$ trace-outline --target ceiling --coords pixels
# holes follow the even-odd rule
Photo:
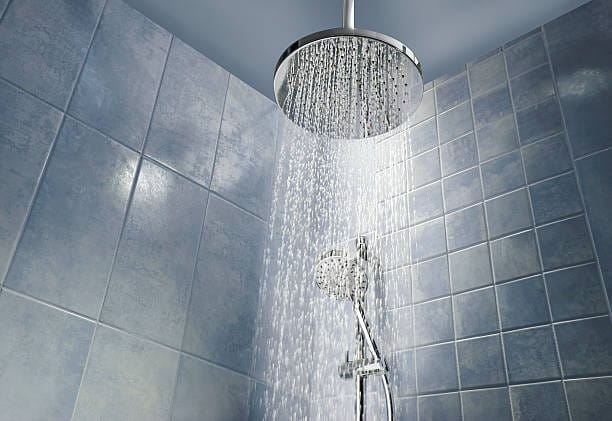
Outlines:
[[[340,26],[342,21],[342,0],[125,0],[132,6],[267,96],[273,98],[272,82],[276,61],[283,50],[296,39],[315,31]],[[400,40],[413,50],[421,62],[426,82],[457,69],[463,64],[589,1],[587,0],[356,0],[355,26],[388,34]]]

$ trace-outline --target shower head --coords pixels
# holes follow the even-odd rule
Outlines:
[[[348,256],[343,250],[331,250],[321,256],[320,260],[316,266],[314,275],[317,286],[329,296],[338,300],[347,301],[352,300],[356,289],[365,291],[367,287],[367,277],[363,274],[356,258]]]
[[[421,65],[412,51],[399,41],[387,35],[353,27],[353,0],[344,0],[344,27],[329,29],[308,35],[291,44],[282,54],[277,64],[274,77],[274,90],[277,103],[288,118],[299,126],[318,135],[333,138],[357,139],[371,137],[391,132],[406,125],[410,116],[419,106],[423,92]]]

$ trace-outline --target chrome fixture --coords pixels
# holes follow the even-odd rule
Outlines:
[[[393,421],[393,405],[386,361],[382,356],[372,336],[370,327],[365,315],[366,303],[366,294],[368,283],[368,274],[371,270],[366,237],[361,236],[356,239],[357,254],[353,256],[341,250],[332,250],[322,255],[319,262],[315,268],[315,281],[318,287],[331,297],[340,300],[351,300],[353,304],[353,311],[357,319],[356,336],[357,345],[354,360],[349,360],[348,350],[345,357],[345,362],[340,365],[338,369],[340,377],[344,379],[354,378],[356,383],[356,398],[355,405],[356,421],[365,421],[365,398],[366,378],[372,375],[381,376],[385,395],[388,421]],[[368,351],[370,356],[365,356]]]
[[[423,89],[421,65],[411,50],[399,41],[389,36],[368,30],[354,28],[354,0],[344,0],[343,26],[310,34],[294,42],[281,55],[276,66],[274,78],[274,90],[277,103],[291,121],[315,134],[333,138],[357,139],[375,136],[394,131],[407,125],[409,117],[418,107],[422,99]]]

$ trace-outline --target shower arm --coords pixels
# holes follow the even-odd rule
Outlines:
[[[343,5],[343,28],[354,29],[354,0],[344,0]]]

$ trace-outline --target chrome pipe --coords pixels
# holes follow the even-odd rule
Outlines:
[[[387,372],[382,377],[384,389],[386,403],[387,413],[387,421],[393,421],[394,419],[393,405],[390,385]]]
[[[343,7],[343,28],[354,29],[354,0],[344,0]]]

